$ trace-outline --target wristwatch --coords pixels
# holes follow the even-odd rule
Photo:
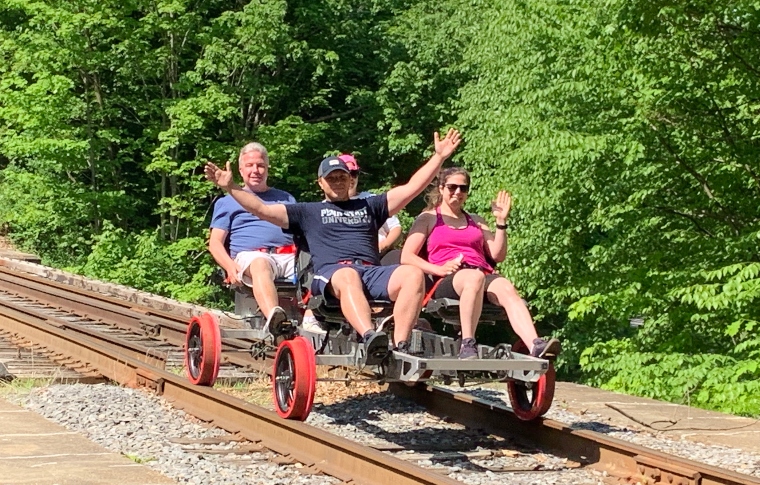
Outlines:
[[[508,224],[507,223],[501,224],[496,223],[496,229],[502,230],[506,230],[508,228]]]

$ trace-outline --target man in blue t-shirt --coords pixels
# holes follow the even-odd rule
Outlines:
[[[379,266],[378,230],[390,215],[398,213],[431,182],[444,162],[454,151],[461,141],[458,131],[451,129],[442,140],[435,132],[435,153],[411,178],[408,183],[393,188],[384,194],[364,199],[350,199],[351,178],[348,166],[337,157],[329,157],[321,161],[318,170],[318,183],[323,191],[325,200],[321,202],[289,204],[266,204],[259,197],[235,184],[228,162],[225,171],[210,162],[205,169],[206,177],[225,190],[248,211],[293,233],[304,235],[311,252],[315,273],[312,290],[314,294],[330,293],[339,299],[343,315],[363,339],[366,355],[366,364],[371,365],[381,362],[388,352],[388,337],[382,331],[374,331],[368,299],[394,300],[394,341],[397,345],[407,341],[420,312],[424,293],[424,275],[420,269],[409,265]]]
[[[209,250],[216,261],[226,272],[229,283],[233,285],[243,284],[252,288],[253,295],[262,313],[267,319],[267,328],[275,335],[288,317],[283,309],[277,305],[278,299],[274,278],[294,278],[295,247],[291,235],[283,233],[281,228],[254,215],[245,209],[232,197],[228,195],[216,201],[212,218]],[[292,204],[296,201],[290,193],[267,186],[269,164],[268,152],[264,146],[254,142],[243,146],[239,156],[239,171],[244,183],[243,191],[254,194],[265,204]]]

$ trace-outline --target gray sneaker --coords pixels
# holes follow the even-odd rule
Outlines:
[[[541,338],[537,338],[533,340],[533,347],[530,353],[531,357],[544,358],[555,358],[561,351],[561,344],[559,340],[555,338],[552,338],[547,341]]]
[[[467,338],[462,340],[458,358],[461,360],[471,360],[479,358],[477,344],[474,338]]]
[[[270,312],[267,319],[266,327],[267,331],[275,337],[285,333],[289,323],[288,317],[284,310],[279,306],[275,306]]]
[[[376,365],[382,362],[390,352],[389,345],[389,337],[383,332],[377,332],[373,330],[368,330],[363,337],[363,341],[365,352],[365,365]]]

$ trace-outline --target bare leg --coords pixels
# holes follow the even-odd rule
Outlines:
[[[388,291],[391,301],[395,302],[393,311],[394,321],[394,336],[393,340],[396,345],[400,342],[408,340],[421,311],[422,303],[424,296],[424,274],[421,269],[408,265],[402,265],[393,271],[388,284]]]
[[[330,286],[334,295],[339,299],[341,308],[343,315],[349,323],[360,335],[364,335],[367,331],[373,329],[369,304],[364,293],[363,283],[357,271],[349,267],[338,269],[330,279]]]
[[[532,318],[523,300],[522,300],[513,284],[505,278],[498,278],[491,283],[487,289],[487,296],[492,303],[502,306],[506,311],[511,325],[513,329],[523,342],[527,345],[528,349],[532,349],[534,339],[538,338]]]
[[[246,270],[252,281],[252,285],[253,295],[264,317],[268,316],[270,312],[278,303],[278,298],[276,289],[274,283],[274,273],[268,261],[263,258],[258,258],[253,260],[249,267]]]
[[[479,319],[482,312],[485,277],[484,272],[474,269],[464,269],[457,272],[453,279],[453,285],[454,289],[459,296],[459,307],[462,339],[469,338],[474,338]]]

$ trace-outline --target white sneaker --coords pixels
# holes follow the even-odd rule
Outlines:
[[[301,328],[305,331],[309,332],[323,335],[327,333],[320,325],[318,320],[312,316],[308,316],[303,318],[303,320],[301,324]]]

